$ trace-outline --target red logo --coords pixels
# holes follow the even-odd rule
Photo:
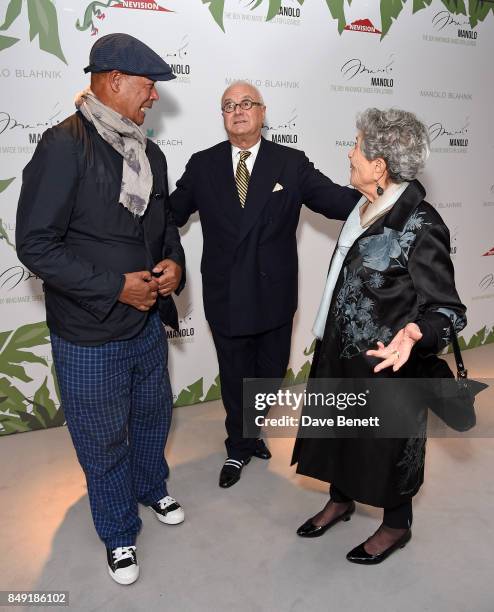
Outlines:
[[[345,26],[345,30],[370,33],[379,34],[383,33],[375,27],[369,19],[365,19],[361,20],[357,20]]]
[[[112,8],[132,9],[139,10],[148,10],[166,12],[174,12],[170,10],[160,6],[153,0],[121,0],[118,4],[112,5]]]
[[[491,249],[482,255],[483,256],[494,256],[494,247],[491,248]]]

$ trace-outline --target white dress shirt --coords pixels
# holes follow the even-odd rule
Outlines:
[[[248,149],[241,149],[232,144],[232,154],[233,172],[235,176],[238,163],[240,159],[240,152],[245,150],[246,151],[250,151],[251,155],[245,161],[248,172],[249,170],[249,175],[252,174],[253,167],[261,144],[261,139],[255,145]]]

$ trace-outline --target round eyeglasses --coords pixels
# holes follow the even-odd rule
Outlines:
[[[229,101],[224,104],[221,111],[228,113],[232,113],[236,110],[237,106],[241,108],[241,110],[250,110],[254,106],[264,106],[264,104],[260,102],[256,102],[249,99],[243,99],[240,103],[236,103],[232,101]]]

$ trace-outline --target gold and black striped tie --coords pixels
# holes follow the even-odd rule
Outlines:
[[[247,158],[251,155],[251,151],[240,151],[240,158],[237,167],[235,177],[238,192],[242,208],[245,206],[246,199],[250,175],[245,162]]]

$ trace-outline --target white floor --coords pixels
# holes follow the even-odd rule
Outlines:
[[[371,534],[380,522],[380,511],[362,505],[349,523],[339,524],[319,539],[305,540],[296,536],[295,529],[327,501],[326,485],[297,475],[288,467],[293,441],[278,439],[268,441],[274,457],[269,463],[255,459],[245,468],[240,483],[225,491],[218,487],[217,478],[223,459],[223,409],[219,402],[177,409],[167,452],[172,471],[168,489],[186,508],[186,523],[175,527],[160,524],[148,510],[142,507],[143,528],[137,543],[142,576],[132,587],[119,587],[107,576],[105,552],[92,527],[85,484],[66,427],[11,436],[0,439],[1,551],[0,590],[15,589],[70,590],[70,610],[214,612],[306,612],[311,611],[428,612],[494,612],[494,532],[492,518],[494,507],[494,442],[491,438],[431,439],[428,443],[425,484],[415,499],[412,543],[378,567],[364,567],[347,563],[344,554]],[[465,359],[473,376],[494,377],[494,344],[467,352]]]

